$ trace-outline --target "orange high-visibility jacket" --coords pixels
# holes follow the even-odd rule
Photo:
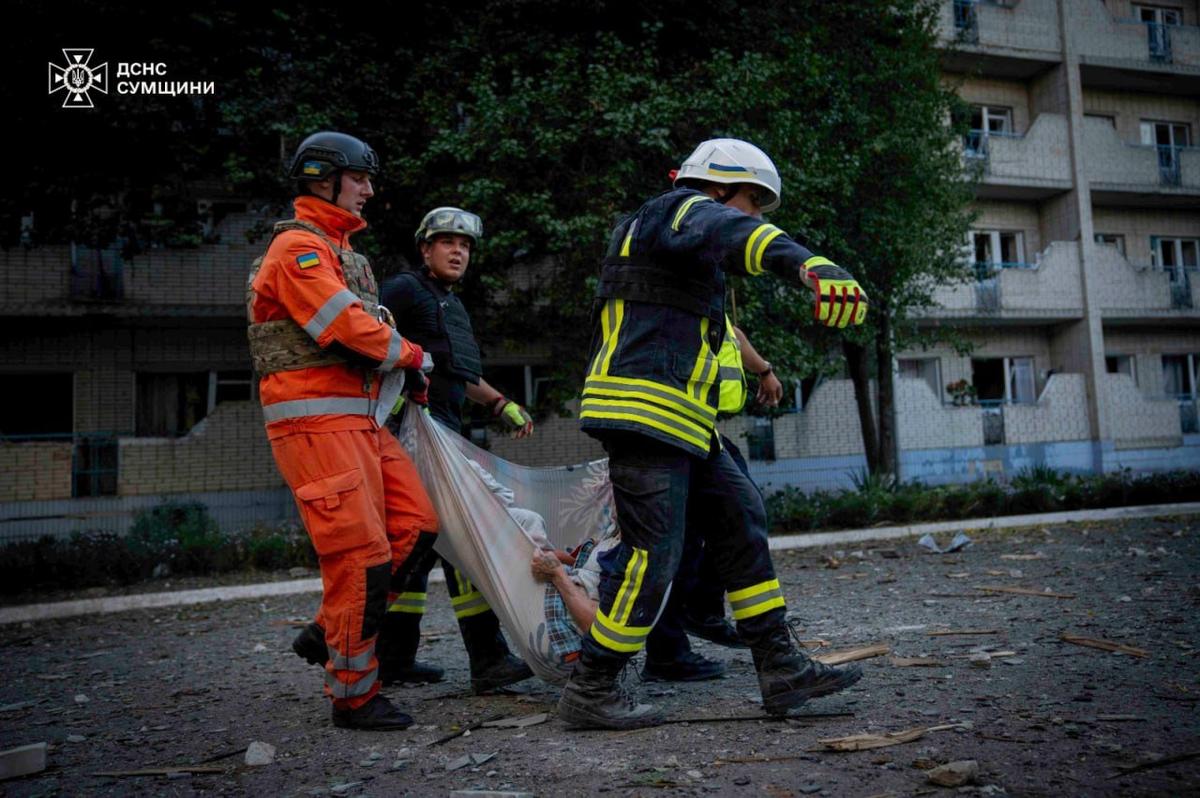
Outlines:
[[[329,240],[305,230],[287,230],[274,237],[252,284],[251,318],[256,323],[292,318],[321,346],[346,356],[347,362],[272,373],[261,377],[259,388],[269,438],[294,432],[322,432],[372,428],[382,373],[412,365],[414,348],[392,328],[363,309],[363,303],[347,286],[338,257],[330,242],[350,251],[349,236],[367,227],[365,220],[329,202],[313,196],[299,196],[294,202],[295,218],[316,225],[329,236]]]

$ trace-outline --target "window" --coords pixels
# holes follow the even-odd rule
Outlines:
[[[1185,270],[1196,270],[1200,264],[1198,260],[1198,251],[1200,251],[1200,239],[1180,238],[1152,237],[1151,242],[1152,260],[1153,264],[1171,273],[1173,282]]]
[[[1124,234],[1096,233],[1094,237],[1096,243],[1099,244],[1115,247],[1122,256],[1126,255],[1125,238]]]
[[[1181,181],[1180,149],[1190,146],[1190,126],[1184,123],[1143,120],[1140,125],[1140,133],[1141,143],[1146,146],[1156,146],[1158,153],[1160,184],[1179,186]]]
[[[907,358],[898,360],[899,373],[900,379],[920,379],[925,381],[930,387],[935,397],[942,402],[942,384],[940,374],[940,358]]]
[[[748,459],[755,460],[766,460],[771,461],[775,460],[775,441],[772,417],[753,417],[751,426],[747,433],[747,449]]]
[[[253,376],[250,370],[241,370],[225,371],[210,371],[209,378],[209,386],[207,406],[207,412],[211,413],[217,404],[228,401],[245,401],[253,398]]]
[[[1106,355],[1106,372],[1112,374],[1125,374],[1131,377],[1136,385],[1137,381],[1135,362],[1133,356],[1129,355]]]
[[[1200,365],[1200,356],[1189,354],[1163,354],[1162,359],[1164,382],[1164,391],[1167,396],[1182,399],[1196,399],[1197,369]]]
[[[1167,26],[1179,26],[1182,21],[1182,13],[1180,7],[1166,7],[1136,4],[1133,7],[1135,15],[1140,22],[1156,25]]]
[[[188,373],[137,373],[136,380],[135,434],[140,437],[176,437],[184,435],[208,414],[210,387],[210,373],[205,371]]]
[[[6,373],[3,379],[9,390],[0,391],[0,436],[8,439],[45,436],[70,436],[74,428],[73,417],[74,383],[72,373]]]
[[[991,231],[975,231],[971,233],[971,240],[977,272],[980,279],[984,279],[998,268],[1023,265],[1024,259],[1022,232]]]
[[[970,124],[972,130],[987,133],[1013,134],[1012,117],[1012,112],[1010,108],[995,106],[972,106]]]
[[[1021,357],[989,358],[972,359],[972,378],[977,392],[977,396],[981,403],[1029,404],[1036,402],[1036,386],[1033,357],[1023,356]]]

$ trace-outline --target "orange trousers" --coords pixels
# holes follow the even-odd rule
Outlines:
[[[276,464],[295,497],[304,524],[318,555],[324,595],[315,621],[324,629],[330,658],[326,668],[325,693],[333,699],[334,707],[352,709],[367,703],[379,690],[375,641],[385,612],[392,574],[412,550],[420,531],[436,532],[438,525],[437,515],[410,458],[386,428],[319,432],[303,431],[298,423],[285,435],[273,434],[271,442]]]

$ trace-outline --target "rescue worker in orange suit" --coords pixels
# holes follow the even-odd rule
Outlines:
[[[395,316],[399,331],[431,355],[435,366],[429,376],[427,407],[434,420],[461,435],[465,400],[484,405],[520,439],[533,432],[533,421],[523,407],[503,396],[482,377],[482,357],[465,307],[453,289],[464,275],[483,232],[478,215],[453,207],[438,207],[425,214],[414,237],[423,266],[390,277],[382,284],[381,301]],[[518,682],[533,676],[529,666],[510,653],[497,617],[470,579],[442,557],[441,562],[451,600],[469,658],[472,691],[479,694]],[[415,660],[420,640],[420,625],[426,606],[428,575],[440,559],[431,547],[435,537],[421,537],[408,580],[390,606],[382,626],[378,649],[385,682],[392,680],[411,682],[434,682],[442,680],[443,669]]]
[[[343,133],[319,132],[305,139],[296,151],[288,176],[297,182],[294,219],[277,223],[265,255],[255,265],[248,284],[249,336],[268,436],[277,466],[293,494],[319,560],[324,595],[314,624],[301,637],[320,640],[316,660],[325,664],[325,691],[332,699],[332,722],[337,727],[382,730],[407,728],[414,720],[381,695],[375,645],[394,571],[407,559],[420,533],[437,529],[437,516],[410,459],[382,423],[390,404],[381,413],[381,384],[398,385],[399,370],[410,370],[414,381],[427,358],[420,347],[402,338],[380,313],[376,283],[366,258],[351,249],[349,237],[367,226],[361,212],[373,194],[372,179],[380,169],[377,154],[361,140]]]
[[[662,723],[663,715],[652,706],[638,703],[618,682],[626,661],[644,647],[681,560],[688,511],[704,517],[705,546],[718,565],[740,638],[750,646],[765,711],[780,716],[809,699],[842,690],[862,678],[858,665],[831,667],[810,658],[794,645],[785,622],[786,603],[769,554],[765,515],[755,486],[734,462],[716,435],[718,355],[726,334],[725,271],[756,276],[768,271],[795,278],[815,293],[815,320],[831,328],[863,323],[867,310],[867,295],[848,272],[802,246],[760,217],[779,206],[782,179],[769,157],[759,147],[733,138],[704,141],[679,167],[674,189],[647,201],[613,230],[597,287],[594,339],[580,410],[582,430],[599,439],[607,452],[621,543],[601,556],[600,604],[558,706],[558,716],[570,725],[589,728],[625,729]]]

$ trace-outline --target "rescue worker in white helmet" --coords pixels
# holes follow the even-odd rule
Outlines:
[[[664,719],[654,707],[637,703],[617,682],[624,663],[644,647],[680,561],[688,509],[720,523],[706,525],[706,545],[718,564],[740,637],[750,646],[766,712],[779,716],[810,698],[842,690],[862,678],[859,666],[829,667],[797,650],[784,623],[785,600],[769,554],[765,516],[757,490],[720,444],[714,426],[718,408],[717,357],[725,335],[725,271],[756,276],[768,271],[797,279],[815,293],[815,320],[835,329],[864,321],[867,295],[849,273],[803,247],[760,216],[779,206],[782,182],[773,163],[758,147],[737,139],[715,139],[702,143],[680,166],[673,190],[649,200],[613,230],[598,286],[592,354],[584,385],[580,417],[583,430],[597,438],[607,450],[621,543],[599,558],[603,573],[598,611],[559,703],[558,715],[573,726],[618,729],[652,725]]]
[[[421,262],[419,269],[403,272],[383,281],[380,303],[392,312],[401,334],[419,344],[433,359],[426,400],[431,417],[460,435],[465,400],[490,407],[493,415],[522,439],[533,433],[533,421],[524,408],[502,395],[483,378],[481,355],[467,311],[454,289],[465,273],[483,232],[479,216],[455,207],[438,207],[425,214],[414,236]],[[443,669],[415,660],[426,603],[428,575],[439,559],[469,659],[472,691],[479,694],[518,682],[533,676],[527,664],[510,653],[496,616],[477,587],[464,574],[433,551],[434,534],[420,536],[405,581],[390,598],[377,646],[382,682],[437,682],[443,677]],[[397,416],[388,425],[398,425]]]

